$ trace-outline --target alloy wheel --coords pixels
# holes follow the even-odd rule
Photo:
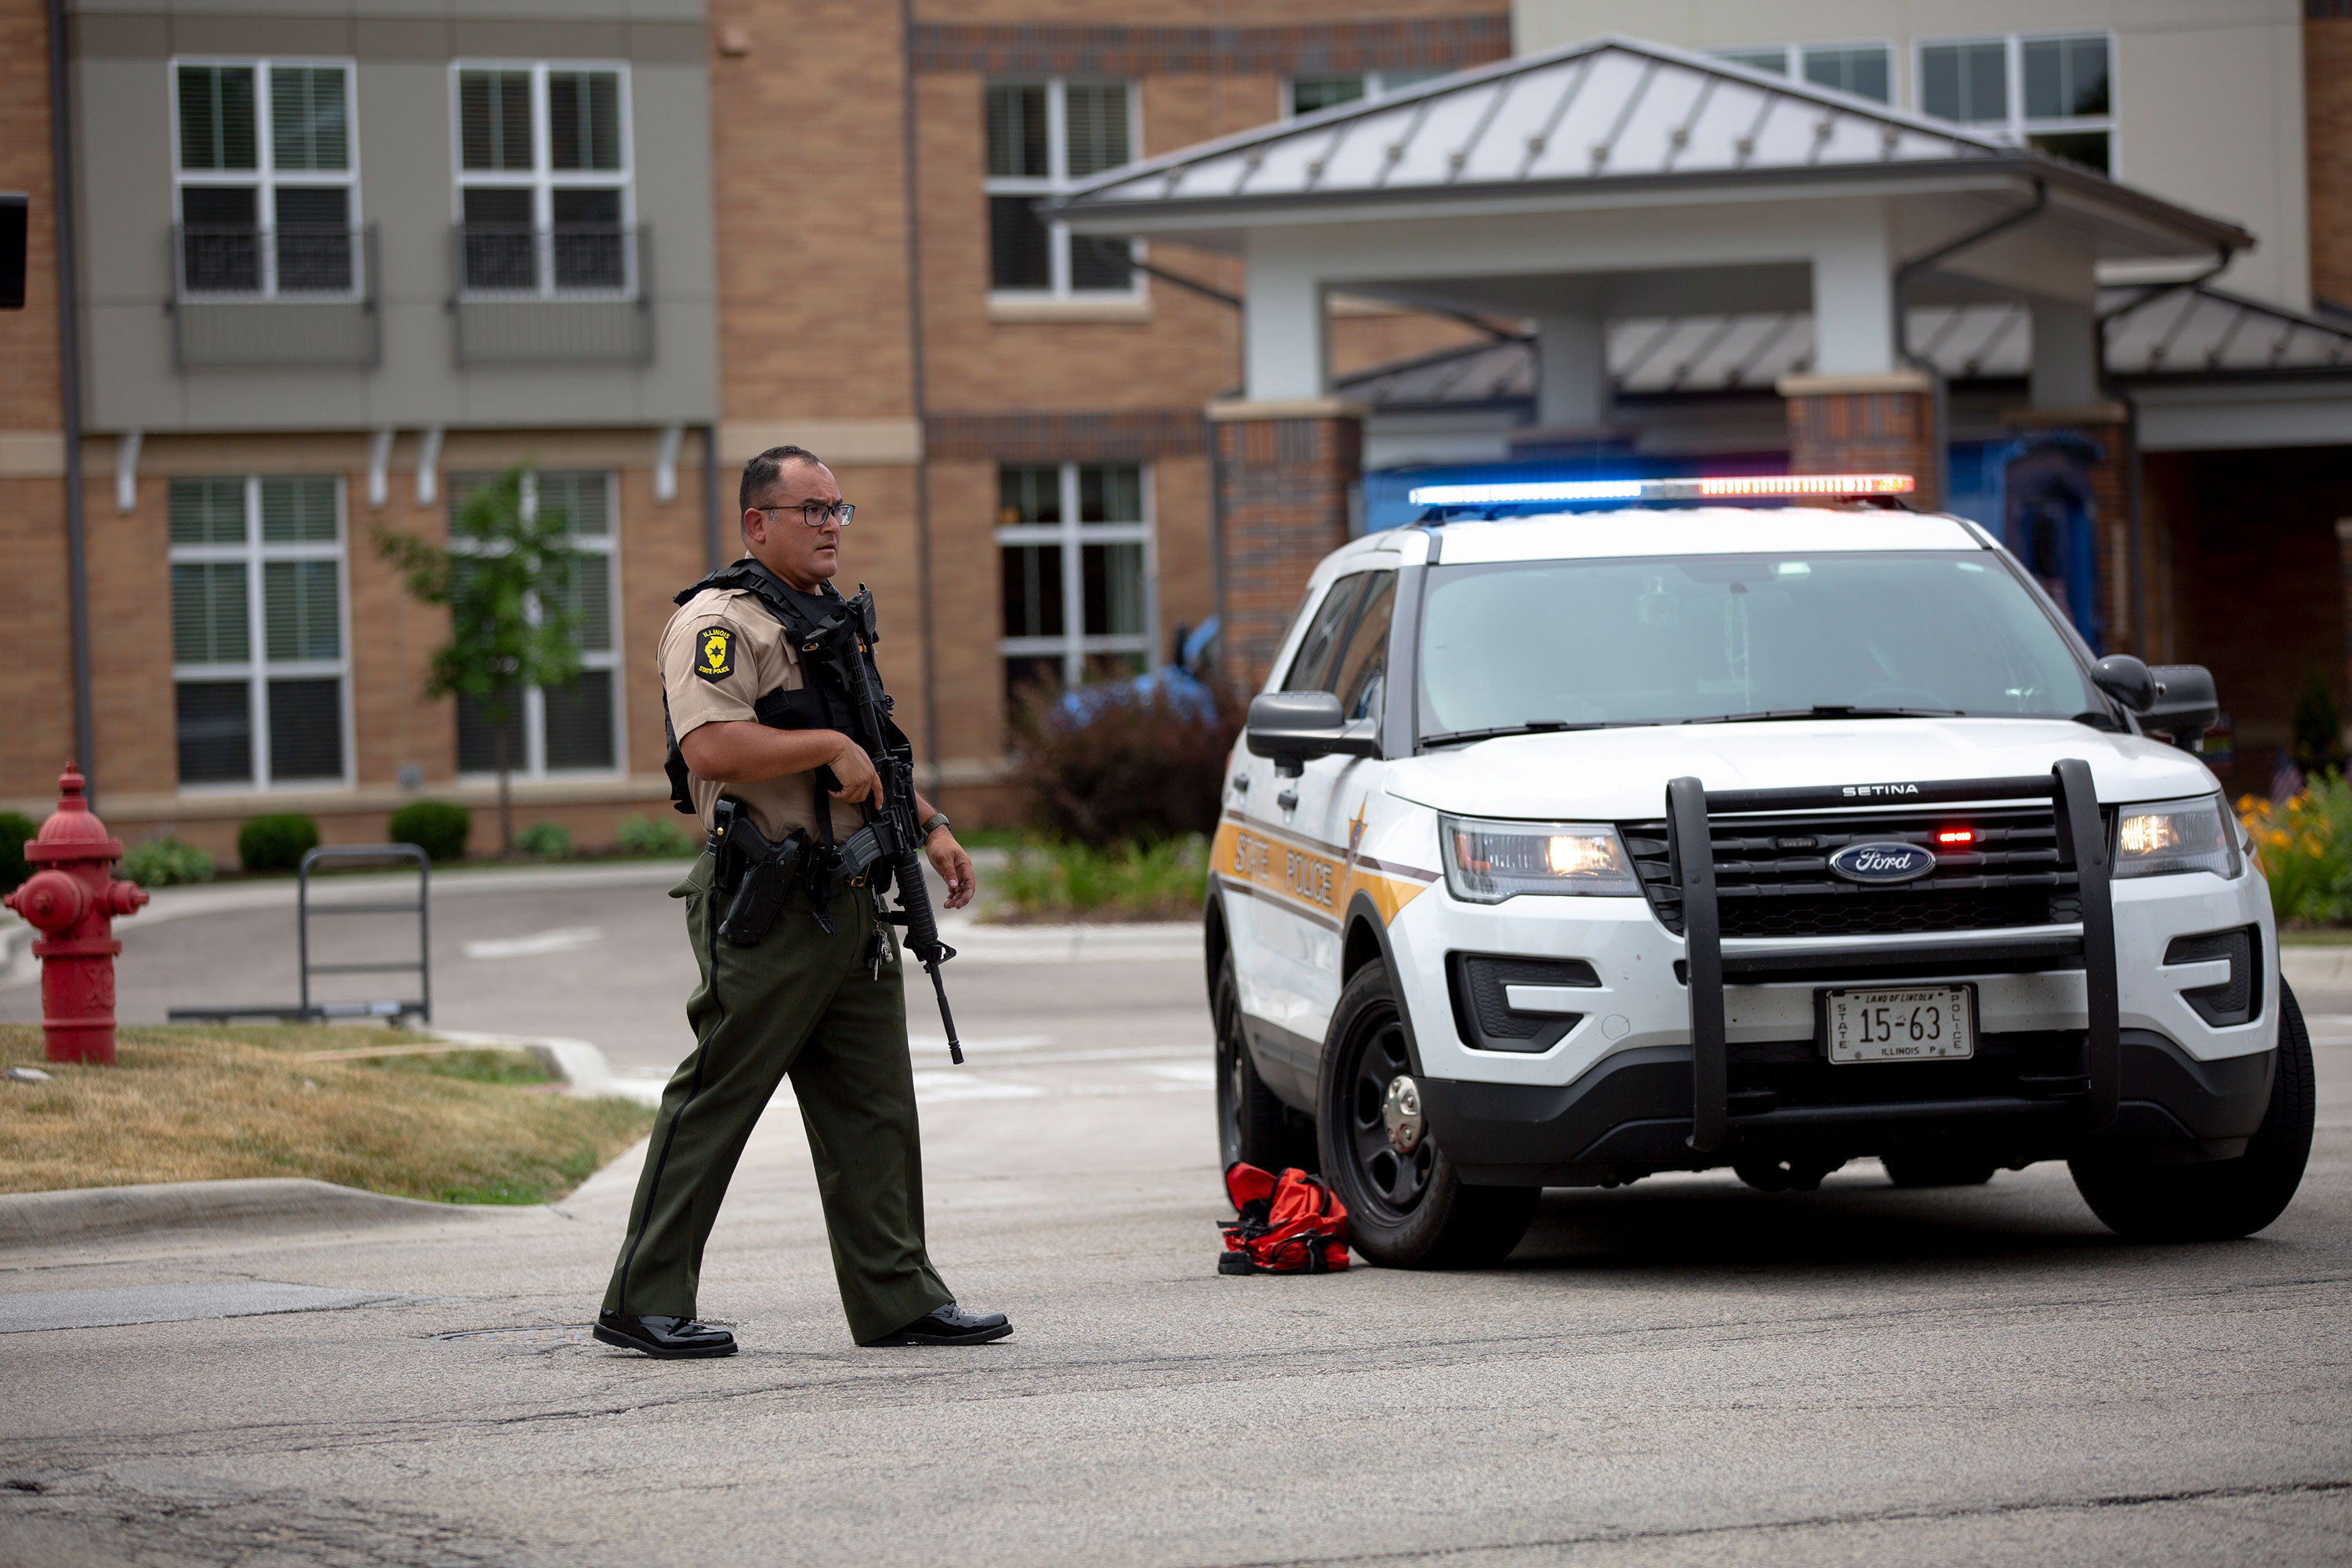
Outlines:
[[[1423,1199],[1434,1171],[1435,1147],[1419,1129],[1417,1113],[1398,1131],[1395,1106],[1417,1102],[1401,1020],[1390,1012],[1368,1020],[1349,1071],[1347,1089],[1348,1146],[1361,1193],[1391,1221],[1412,1212]]]

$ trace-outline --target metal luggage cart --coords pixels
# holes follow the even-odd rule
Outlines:
[[[430,859],[421,847],[408,843],[316,847],[305,854],[298,869],[298,949],[300,995],[297,1005],[220,1005],[171,1008],[169,1020],[226,1022],[234,1018],[267,1017],[289,1022],[318,1022],[334,1018],[382,1017],[398,1023],[413,1015],[424,1025],[431,1022],[429,935]],[[313,913],[324,915],[415,913],[418,919],[415,958],[369,962],[312,963],[309,923]],[[313,909],[309,898],[311,872],[319,863],[395,859],[414,861],[417,876],[415,900],[323,903]],[[419,979],[415,998],[314,1003],[311,997],[311,976],[343,973],[402,973],[414,972]]]

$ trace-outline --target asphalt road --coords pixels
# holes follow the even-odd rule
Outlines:
[[[2260,1238],[2206,1247],[2128,1247],[2107,1235],[2048,1165],[1962,1192],[1899,1193],[1858,1164],[1809,1195],[1752,1194],[1727,1175],[1654,1179],[1620,1193],[1556,1193],[1509,1263],[1480,1273],[1219,1278],[1207,1030],[1196,965],[1170,959],[1120,963],[958,963],[951,972],[973,1064],[921,1060],[932,1252],[966,1302],[1011,1311],[1016,1336],[975,1351],[859,1351],[845,1342],[798,1121],[772,1112],[754,1140],[705,1260],[703,1313],[733,1325],[746,1352],[722,1363],[653,1363],[583,1337],[618,1238],[636,1161],[626,1158],[559,1206],[333,1236],[163,1242],[0,1258],[0,1324],[104,1316],[68,1291],[134,1292],[142,1314],[274,1309],[275,1314],[0,1333],[0,1563],[530,1564],[1542,1563],[2346,1563],[2352,1545],[2352,994],[2319,997],[2324,1128],[2298,1202]],[[675,906],[634,891],[572,889],[446,918],[457,944],[593,927],[615,945],[476,963],[480,991],[450,962],[448,1023],[578,1034],[650,1070],[678,1050]],[[238,940],[223,916],[162,923],[126,957],[219,985]]]

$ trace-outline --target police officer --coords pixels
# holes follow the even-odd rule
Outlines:
[[[733,1335],[694,1321],[702,1251],[735,1165],[764,1107],[789,1076],[812,1149],[837,1280],[852,1337],[863,1345],[979,1344],[1011,1333],[1005,1316],[961,1310],[926,1255],[919,1141],[898,946],[866,877],[828,878],[833,846],[860,830],[866,803],[883,804],[874,762],[851,736],[823,722],[837,675],[801,653],[788,615],[806,627],[843,610],[834,588],[843,530],[854,514],[826,467],[801,447],[775,447],[747,463],[740,484],[741,531],[751,556],[688,590],[662,636],[659,659],[673,742],[673,781],[682,783],[706,829],[747,813],[755,843],[783,847],[795,870],[772,924],[748,946],[731,928],[719,856],[708,849],[678,889],[701,977],[687,1005],[698,1045],[668,1081],[594,1338],[662,1358],[732,1354]],[[975,889],[972,864],[929,802],[919,799],[926,856],[948,886],[947,908],[969,905]]]

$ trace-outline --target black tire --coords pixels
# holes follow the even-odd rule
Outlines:
[[[1994,1159],[1957,1152],[1943,1151],[1886,1152],[1879,1156],[1893,1186],[1908,1189],[1981,1185],[1990,1182],[1999,1166]]]
[[[1290,1112],[1262,1081],[1249,1055],[1243,1031],[1237,985],[1229,961],[1218,978],[1213,1012],[1216,1040],[1216,1106],[1220,1147],[1220,1175],[1238,1161],[1275,1173],[1301,1162],[1293,1157],[1310,1142],[1293,1126]]]
[[[1499,1262],[1518,1244],[1534,1216],[1540,1188],[1468,1186],[1433,1138],[1423,1136],[1410,1154],[1400,1153],[1390,1138],[1381,1102],[1390,1084],[1411,1072],[1401,1013],[1383,963],[1375,961],[1360,969],[1344,988],[1334,1014],[1321,1064],[1318,1124],[1323,1174],[1348,1210],[1350,1245],[1369,1260],[1382,1266],[1422,1268],[1478,1267]]]
[[[2314,1064],[2307,1029],[2293,993],[2281,982],[2278,1056],[2270,1105],[2243,1155],[2233,1160],[2192,1164],[2160,1165],[2138,1151],[2104,1151],[2069,1161],[2078,1191],[2099,1219],[2118,1235],[2136,1241],[2175,1242],[2233,1239],[2261,1231],[2280,1216],[2298,1188],[2312,1144],[2315,1110]]]

